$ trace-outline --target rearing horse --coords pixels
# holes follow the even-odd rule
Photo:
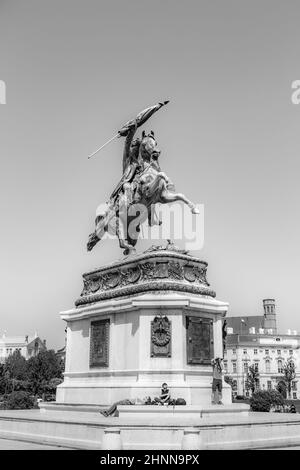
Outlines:
[[[140,157],[144,164],[144,169],[139,178],[139,182],[140,184],[138,192],[140,196],[140,202],[149,208],[153,204],[160,203],[165,204],[177,201],[181,201],[188,205],[188,206],[194,214],[200,213],[196,207],[186,196],[181,193],[175,193],[175,188],[173,184],[169,179],[165,173],[160,170],[158,160],[160,152],[152,130],[151,133],[146,136],[144,133],[140,147]]]
[[[147,135],[143,132],[139,148],[137,167],[132,181],[126,182],[121,186],[117,199],[111,200],[106,210],[95,219],[96,229],[89,237],[88,250],[91,250],[96,243],[100,240],[107,228],[111,219],[116,216],[116,231],[119,241],[120,247],[124,249],[125,256],[136,249],[135,248],[141,224],[148,219],[149,225],[159,224],[162,222],[157,220],[153,210],[156,203],[166,204],[177,201],[181,201],[188,205],[192,213],[196,214],[200,212],[193,203],[181,193],[176,193],[174,186],[165,173],[161,171],[159,164],[160,152],[152,130],[151,133]]]

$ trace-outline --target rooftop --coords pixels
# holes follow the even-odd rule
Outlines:
[[[24,335],[16,336],[6,336],[4,333],[1,337],[0,335],[0,345],[7,344],[24,344],[24,345],[28,344],[38,337],[37,335],[31,336]]]

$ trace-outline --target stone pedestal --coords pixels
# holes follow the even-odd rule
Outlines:
[[[207,264],[192,256],[175,251],[157,250],[135,256],[83,275],[84,289],[74,309],[61,313],[61,318],[67,322],[66,367],[64,381],[57,389],[57,402],[64,403],[97,404],[108,404],[128,398],[132,399],[159,396],[162,382],[167,382],[173,398],[184,398],[188,405],[209,405],[211,400],[212,369],[210,363],[212,357],[223,357],[222,330],[222,318],[226,315],[228,304],[217,300],[206,279]],[[231,404],[231,389],[224,383],[223,403]]]

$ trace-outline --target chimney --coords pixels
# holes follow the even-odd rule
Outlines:
[[[25,342],[28,343],[28,335],[26,335],[25,338]]]
[[[43,342],[44,347],[46,348],[46,339],[44,339]]]
[[[265,299],[263,300],[264,314],[264,328],[268,330],[272,329],[274,334],[278,333],[277,332],[276,316],[275,299]]]

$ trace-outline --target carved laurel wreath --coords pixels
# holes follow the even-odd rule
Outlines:
[[[151,339],[152,339],[152,343],[159,347],[161,347],[165,346],[170,342],[171,336],[169,320],[168,321],[167,317],[163,318],[155,317],[153,325],[153,329]]]

